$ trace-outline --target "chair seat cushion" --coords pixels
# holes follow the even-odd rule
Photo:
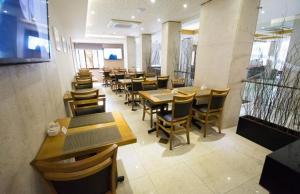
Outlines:
[[[91,107],[87,107],[77,108],[75,111],[76,116],[85,115],[89,114],[100,113],[105,112],[104,107],[102,106],[93,106]]]
[[[195,109],[200,112],[206,113],[208,110],[208,104],[199,104],[197,105],[193,105],[193,109]]]
[[[172,111],[162,111],[164,112],[159,112],[157,115],[167,121],[172,121]]]

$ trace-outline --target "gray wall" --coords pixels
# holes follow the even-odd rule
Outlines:
[[[50,63],[35,64],[4,66],[0,67],[0,91],[1,95],[0,104],[0,194],[35,194],[48,193],[46,185],[41,176],[30,165],[30,163],[37,153],[39,148],[45,137],[45,130],[47,123],[54,120],[59,117],[65,117],[65,112],[62,98],[64,91],[70,89],[72,79],[74,74],[71,53],[56,52],[52,47],[52,59]],[[54,1],[49,1],[50,23],[52,36],[52,26],[54,25],[65,38],[69,40],[68,30],[63,28],[63,24],[57,22],[59,17],[55,12],[55,8]]]

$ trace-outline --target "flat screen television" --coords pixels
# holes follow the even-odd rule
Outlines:
[[[0,65],[10,64],[25,63],[44,62],[50,60],[50,49],[48,17],[48,0],[0,0]]]
[[[122,49],[120,48],[104,48],[104,59],[107,60],[121,60],[123,57],[122,53]]]

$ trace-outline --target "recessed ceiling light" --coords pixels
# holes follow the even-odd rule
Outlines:
[[[6,10],[4,10],[3,13],[8,13],[8,11]]]
[[[95,11],[91,11],[91,14],[94,15],[95,13]]]
[[[261,29],[265,29],[265,27],[261,27]]]
[[[183,7],[186,8],[187,8],[187,4],[183,4]]]
[[[142,31],[145,29],[142,27],[139,29]]]
[[[150,3],[155,3],[157,1],[155,0],[149,0],[152,2]]]
[[[157,22],[161,22],[161,19],[159,18],[158,17]]]
[[[260,12],[263,14],[266,12],[263,10]]]
[[[135,19],[136,18],[133,14],[133,16],[131,16],[131,19]]]

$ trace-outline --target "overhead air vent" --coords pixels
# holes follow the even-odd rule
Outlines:
[[[108,27],[113,28],[129,29],[137,28],[141,23],[142,22],[137,21],[133,21],[121,20],[113,19],[108,23]]]

